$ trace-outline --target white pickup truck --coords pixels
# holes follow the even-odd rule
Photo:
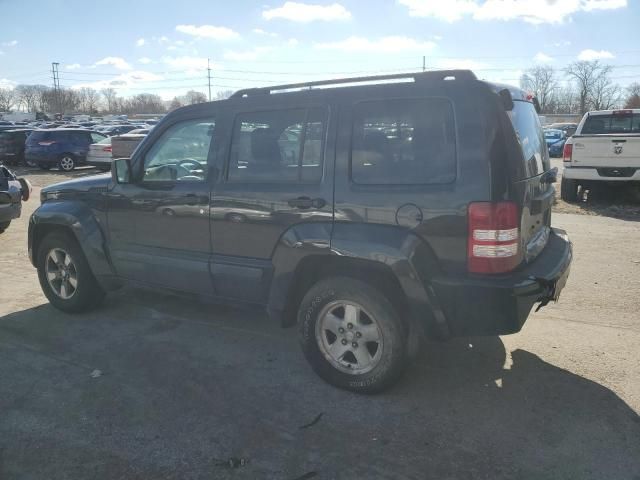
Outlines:
[[[587,189],[594,184],[607,182],[613,184],[623,182],[640,182],[640,109],[626,109],[624,110],[608,110],[587,112],[582,119],[574,135],[565,142],[563,157],[563,172],[561,186],[561,198],[566,201],[576,201],[578,194],[578,186]]]

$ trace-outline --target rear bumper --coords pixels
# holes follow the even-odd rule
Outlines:
[[[86,164],[91,166],[102,167],[106,167],[110,166],[112,162],[112,158],[110,157],[105,157],[93,156],[89,155],[86,160]]]
[[[500,335],[518,332],[522,327],[535,303],[540,302],[542,306],[553,300],[557,300],[568,278],[572,256],[572,245],[564,230],[553,229],[545,248],[534,261],[517,271],[507,275],[496,277],[437,278],[432,281],[433,288],[440,301],[452,336],[483,335]]]
[[[615,182],[624,181],[640,181],[640,167],[635,168],[625,167],[617,167],[565,167],[562,174],[563,178],[574,180],[593,181],[611,181]]]

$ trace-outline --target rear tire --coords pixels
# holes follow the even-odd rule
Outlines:
[[[3,222],[0,222],[0,233],[3,233],[10,225],[11,221],[7,221]]]
[[[363,281],[344,277],[331,277],[320,281],[309,290],[300,304],[298,315],[300,342],[304,354],[314,371],[325,381],[337,387],[359,393],[376,393],[387,389],[400,379],[406,366],[408,348],[404,326],[397,312],[384,294]]]
[[[52,232],[45,236],[38,249],[37,256],[37,267],[40,284],[44,294],[52,305],[58,309],[68,313],[77,313],[93,309],[100,303],[104,296],[104,292],[98,284],[78,243],[70,234],[63,232]]]
[[[567,202],[573,202],[577,201],[578,195],[578,184],[576,180],[571,180],[563,178],[561,181],[561,199]]]
[[[58,166],[61,171],[70,172],[74,170],[76,166],[76,160],[73,155],[67,154],[63,154],[59,160]]]

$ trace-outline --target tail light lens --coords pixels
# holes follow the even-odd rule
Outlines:
[[[518,266],[521,260],[520,246],[519,213],[518,206],[512,202],[476,202],[469,204],[468,211],[469,238],[468,243],[468,271],[472,273],[494,274],[508,272]]]
[[[563,162],[571,162],[572,160],[572,153],[573,145],[569,143],[565,143],[563,150]]]
[[[102,149],[103,152],[112,152],[112,146],[107,146]]]

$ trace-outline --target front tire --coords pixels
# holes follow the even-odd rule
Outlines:
[[[381,292],[363,281],[344,277],[330,277],[319,282],[308,291],[301,303],[298,314],[301,347],[307,360],[318,375],[327,382],[337,387],[359,393],[376,393],[387,389],[399,380],[407,363],[407,344],[404,326],[392,304]]]
[[[38,249],[37,256],[37,267],[40,284],[44,294],[52,305],[58,309],[68,313],[76,313],[90,310],[99,304],[104,296],[104,292],[98,284],[78,243],[70,234],[62,232],[52,232],[43,239]]]
[[[577,191],[578,189],[578,184],[576,180],[571,180],[562,178],[561,183],[561,199],[567,202],[573,202],[577,201],[578,195]]]

